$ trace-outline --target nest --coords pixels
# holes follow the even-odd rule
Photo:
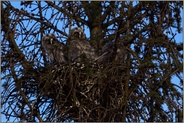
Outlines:
[[[80,112],[79,115],[82,115],[85,121],[99,121],[99,119],[103,113],[106,109],[110,110],[111,109],[116,110],[116,115],[119,109],[121,109],[123,105],[124,89],[124,81],[123,79],[125,75],[126,67],[121,64],[110,63],[105,65],[101,65],[94,63],[59,63],[61,64],[53,65],[49,66],[42,71],[41,80],[38,87],[39,92],[43,97],[47,98],[51,98],[57,103],[57,107],[63,115],[65,115],[67,119],[71,118],[77,121],[84,121],[77,116],[71,116],[75,112]],[[100,110],[102,114],[98,114]],[[106,117],[110,118],[109,116]]]

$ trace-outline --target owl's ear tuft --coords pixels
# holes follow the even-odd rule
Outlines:
[[[82,39],[86,39],[86,37],[82,28],[78,27],[74,28],[70,30],[69,38],[74,39],[75,38]]]

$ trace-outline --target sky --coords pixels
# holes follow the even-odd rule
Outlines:
[[[182,38],[182,34],[182,33],[178,34],[177,34],[175,38],[178,43],[180,43],[184,41],[181,39],[184,38],[183,36]],[[177,84],[178,86],[179,84],[179,79],[178,78],[174,76],[172,79],[172,82]],[[18,8],[20,6],[19,2],[12,2],[12,5],[16,6]],[[85,34],[86,32],[87,37],[89,37],[89,29],[85,29]],[[5,122],[6,120],[6,118],[3,114],[2,116],[2,121]],[[184,17],[184,14],[182,10],[181,16],[182,14],[183,16],[181,17]],[[173,30],[174,32],[177,30]],[[182,19],[183,23],[184,23],[184,22]],[[181,76],[183,76],[182,74]],[[49,14],[48,13],[48,15],[49,15]]]

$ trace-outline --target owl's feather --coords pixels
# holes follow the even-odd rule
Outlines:
[[[111,43],[108,43],[102,47],[101,53],[99,57],[97,58],[97,62],[100,63],[108,63],[114,61],[118,62],[119,63],[124,63],[126,59],[126,51],[125,47],[121,44],[120,43],[116,44],[113,42],[109,42]]]
[[[86,58],[89,60],[93,61],[94,60],[98,57],[97,56],[95,52],[95,50],[90,44],[86,37],[86,36],[81,28],[75,28],[70,31],[70,33],[69,38],[67,44],[67,45],[69,48],[69,59],[72,61],[81,61],[81,59],[85,57]]]
[[[44,36],[42,40],[42,45],[44,48],[47,54],[48,58],[51,63],[60,62],[66,62],[66,60],[65,56],[63,52],[64,44],[60,42],[59,42],[53,34],[48,34]]]

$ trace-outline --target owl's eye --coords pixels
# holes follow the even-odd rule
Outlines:
[[[75,37],[79,38],[79,32],[75,32],[74,35]]]

